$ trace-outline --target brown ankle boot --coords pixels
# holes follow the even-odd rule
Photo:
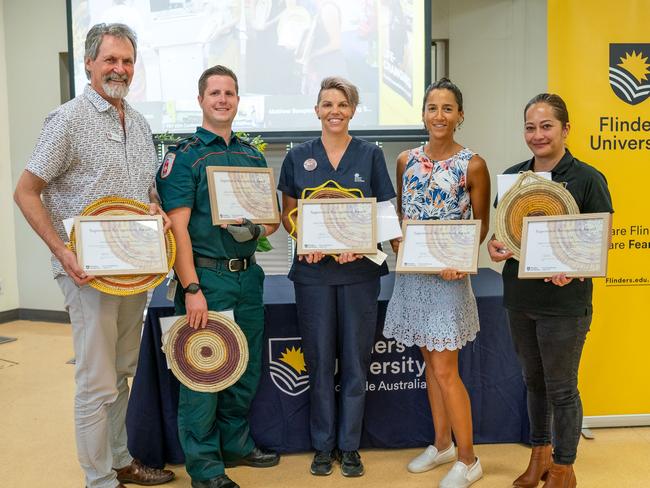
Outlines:
[[[543,446],[533,446],[529,463],[529,464],[525,472],[516,479],[513,483],[513,487],[520,488],[533,488],[537,487],[540,480],[546,479],[547,474],[551,467],[552,463],[552,445],[545,445]]]
[[[577,485],[575,474],[573,470],[573,465],[561,465],[553,463],[543,488],[575,488]]]

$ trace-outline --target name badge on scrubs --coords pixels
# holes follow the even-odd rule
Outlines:
[[[303,166],[306,171],[313,171],[317,166],[317,162],[314,158],[309,158],[304,161]]]

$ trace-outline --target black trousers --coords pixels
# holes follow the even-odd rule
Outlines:
[[[531,445],[536,446],[554,444],[554,462],[558,464],[574,464],[581,429],[583,416],[581,398],[577,387],[579,363],[592,316],[568,317],[543,316],[531,313],[508,310],[510,328],[516,351],[523,370],[524,379],[528,394],[528,409],[531,426]]]

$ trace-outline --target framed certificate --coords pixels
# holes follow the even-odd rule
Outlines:
[[[360,254],[376,254],[377,250],[376,237],[376,198],[333,198],[329,199],[298,199],[298,221],[297,254],[308,254],[316,251],[331,254],[346,252]]]
[[[254,223],[269,224],[280,223],[280,216],[272,168],[254,167],[239,167],[207,166],[207,175],[213,225],[235,223],[238,218],[246,218]]]
[[[518,274],[519,278],[544,278],[563,273],[568,277],[601,277],[606,275],[611,217],[610,213],[596,213],[555,216],[524,217],[523,222],[521,252]]]
[[[88,274],[97,276],[114,275],[164,274],[168,272],[167,256],[161,216],[131,215],[99,215],[75,217],[76,252],[79,265]]]
[[[396,271],[403,273],[424,273],[437,274],[444,269],[451,268],[464,272],[474,274],[478,273],[478,253],[480,241],[481,220],[404,220],[402,226],[404,238],[399,248],[396,266]]]

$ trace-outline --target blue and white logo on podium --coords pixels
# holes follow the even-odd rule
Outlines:
[[[650,95],[650,64],[648,60],[650,56],[650,44],[632,43],[611,43],[610,48],[609,71],[609,83],[615,94],[622,100],[631,105],[636,105],[647,99]]]
[[[269,353],[269,369],[271,378],[274,384],[283,392],[292,396],[297,396],[308,390],[309,386],[309,379],[302,350],[301,337],[290,337],[288,338],[275,338],[269,339],[268,347]]]

